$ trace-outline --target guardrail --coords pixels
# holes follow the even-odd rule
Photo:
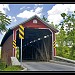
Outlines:
[[[75,64],[75,61],[73,60],[72,60],[65,58],[58,56],[54,56],[54,60],[59,61],[61,61],[71,63]]]

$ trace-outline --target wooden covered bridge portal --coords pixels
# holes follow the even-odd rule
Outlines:
[[[15,58],[15,54],[16,48],[13,48],[13,40],[16,40],[16,46],[19,47],[19,60],[21,56],[21,39],[19,39],[19,25],[22,25],[24,28],[24,32],[25,36],[24,34],[24,39],[22,39],[23,43],[22,41],[22,60],[36,60],[34,61],[39,60],[37,61],[41,60],[48,61],[52,59],[53,59],[53,58],[56,54],[56,50],[54,46],[53,48],[53,43],[55,40],[55,33],[59,31],[58,30],[54,28],[54,27],[49,24],[45,22],[37,16],[36,15],[32,17],[26,21],[22,23],[20,23],[20,24],[9,29],[8,32],[7,32],[2,40],[1,45],[2,49],[1,54],[2,54],[1,57],[2,60],[7,62],[9,65],[11,61],[10,58],[10,57],[14,56]]]
[[[24,30],[25,36],[24,34],[24,39],[22,40],[23,42],[22,43],[22,59],[25,60],[37,60],[35,61],[42,60],[47,61],[51,59],[52,59],[52,33],[47,29],[37,29],[29,28],[25,28]],[[20,42],[21,43],[21,39],[19,39],[19,31],[17,31],[17,41],[16,39],[17,43],[16,41],[18,47],[19,47],[20,50],[21,48]],[[19,54],[20,52],[19,57],[21,55],[20,51]]]

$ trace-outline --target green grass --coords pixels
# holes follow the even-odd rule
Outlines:
[[[23,70],[23,66],[22,68],[20,65],[8,66],[6,68],[6,63],[1,61],[0,62],[0,71],[18,71]]]
[[[19,66],[20,65],[14,66],[7,66],[7,69],[6,67],[6,63],[1,61],[1,48],[0,50],[0,71],[18,71],[23,70],[23,67]]]
[[[6,63],[5,62],[1,62],[0,60],[0,71],[4,69],[5,67],[6,69]]]
[[[19,71],[24,69],[20,66],[9,66],[2,71]]]

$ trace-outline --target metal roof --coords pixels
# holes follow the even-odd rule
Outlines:
[[[41,18],[36,15],[33,16],[27,20],[17,25],[10,28],[11,29],[13,29],[17,27],[21,24],[23,24],[33,19],[34,18],[36,18],[46,25],[48,27],[54,31],[54,32],[58,32],[59,31],[55,28],[50,24],[49,24],[41,19]]]
[[[9,36],[13,34],[13,30],[9,29],[4,36],[2,40],[1,45],[1,47],[4,43],[9,37]]]

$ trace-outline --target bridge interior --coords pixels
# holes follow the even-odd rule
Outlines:
[[[52,59],[52,34],[49,29],[39,29],[29,28],[25,28],[24,31],[24,39],[22,41],[23,41],[22,44],[22,60],[29,60],[32,61],[30,60],[35,61],[47,61],[51,59]],[[21,43],[21,39],[19,39],[19,31],[17,31],[16,40],[16,44],[19,48],[19,60],[20,58],[21,52],[20,54],[21,48],[21,44],[19,43]]]

